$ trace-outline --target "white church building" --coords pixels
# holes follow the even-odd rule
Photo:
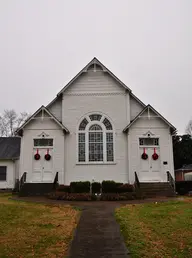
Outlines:
[[[131,90],[96,58],[92,59],[56,96],[47,106],[42,106],[18,129],[18,133],[21,137],[21,146],[19,170],[19,179],[26,172],[26,182],[31,183],[48,183],[53,182],[57,171],[59,178],[59,183],[68,185],[73,181],[93,181],[113,180],[117,182],[125,182],[134,183],[135,179],[135,173],[136,171],[140,182],[167,182],[167,171],[169,171],[174,179],[172,136],[176,129],[173,125],[169,122],[150,105],[146,105],[133,94]]]

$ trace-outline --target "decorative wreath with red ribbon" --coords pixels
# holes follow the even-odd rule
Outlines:
[[[47,152],[44,157],[45,159],[45,160],[49,161],[51,159],[51,155],[49,153],[49,149],[47,149]]]
[[[35,155],[34,154],[34,158],[35,160],[39,160],[40,159],[40,155],[38,149],[37,150],[37,151]]]
[[[144,147],[144,151],[142,155],[141,154],[141,158],[144,160],[147,160],[148,159],[148,155],[145,150],[145,149]]]
[[[154,147],[154,152],[152,156],[153,160],[157,160],[159,156],[156,152],[156,149]]]

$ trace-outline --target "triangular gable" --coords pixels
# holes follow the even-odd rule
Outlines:
[[[114,79],[124,88],[130,92],[132,91],[119,79],[107,68],[95,57],[78,73],[67,85],[66,84],[63,88],[57,95],[58,96],[63,93],[66,89],[70,87],[73,82],[82,74],[86,72],[87,72],[90,67],[93,67],[94,70],[94,66],[98,66],[102,68],[101,69],[105,72],[106,72]]]
[[[42,117],[42,113],[45,117],[49,117],[52,118],[55,122],[56,123],[67,133],[69,133],[69,130],[59,121],[58,120],[45,106],[41,106],[32,116],[28,118],[24,124],[18,129],[17,129],[16,133],[19,133],[30,121],[36,117],[38,117],[38,116],[40,113]]]
[[[63,88],[57,95],[46,107],[47,108],[49,108],[61,95],[77,78],[82,74],[88,71],[90,67],[94,66],[95,65],[99,65],[102,69],[104,72],[108,72],[112,77],[113,78],[125,89],[129,91],[130,95],[138,102],[143,106],[143,109],[146,105],[144,103],[133,94],[130,88],[129,88],[120,80],[107,68],[95,57],[77,74],[67,85],[66,84]]]
[[[155,115],[163,120],[171,129],[171,131],[172,133],[176,131],[176,128],[167,120],[159,113],[150,105],[147,105],[134,119],[129,125],[127,125],[123,131],[123,132],[127,132],[128,129],[141,117],[142,117],[142,116],[145,112],[149,112],[151,110]],[[150,117],[150,114],[149,115]]]

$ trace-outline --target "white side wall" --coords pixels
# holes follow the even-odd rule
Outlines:
[[[45,118],[43,121],[39,118],[32,121],[25,127],[24,131],[23,136],[21,139],[21,145],[20,168],[20,178],[24,172],[27,172],[27,182],[31,182],[33,177],[32,176],[33,163],[34,159],[33,154],[33,139],[38,137],[42,132],[46,133],[48,136],[48,138],[53,138],[53,173],[53,180],[56,173],[57,172],[59,172],[59,183],[62,184],[64,179],[64,136],[63,131],[53,120],[49,118]]]
[[[133,120],[143,109],[144,108],[143,105],[140,104],[136,99],[131,96],[130,97],[130,120]]]
[[[1,160],[0,162],[0,166],[6,166],[7,168],[7,176],[6,181],[0,181],[0,189],[13,188],[14,188],[15,182],[15,165],[13,161],[11,160]]]
[[[19,175],[20,163],[20,159],[16,160],[15,161],[15,179],[19,179]]]
[[[172,137],[170,133],[169,128],[162,120],[161,118],[156,117],[150,118],[150,120],[146,117],[141,117],[133,124],[129,130],[128,134],[129,154],[128,152],[129,162],[129,178],[131,183],[133,183],[135,179],[134,174],[135,170],[139,175],[140,165],[140,161],[141,159],[139,149],[139,138],[141,137],[150,130],[150,131],[155,135],[151,137],[158,137],[159,139],[160,151],[160,155],[159,157],[161,162],[160,167],[160,172],[162,177],[162,181],[167,181],[167,176],[166,171],[170,171],[174,179],[173,157],[172,144]],[[162,164],[165,160],[169,163],[166,165]],[[147,116],[146,112],[143,116]]]
[[[51,113],[60,121],[62,121],[62,98],[58,98],[48,107],[48,111],[49,109]]]
[[[64,94],[63,99],[62,119],[63,123],[69,130],[70,134],[66,135],[65,146],[65,184],[68,184],[72,181],[87,180],[91,180],[93,179],[97,181],[110,180],[114,180],[120,182],[128,182],[127,147],[127,136],[122,132],[124,127],[130,122],[129,113],[129,97],[122,86],[121,86],[106,73],[100,72],[89,72],[80,77]],[[77,129],[80,122],[87,113],[96,113],[98,112],[108,116],[112,122],[115,129],[115,163],[110,165],[108,164],[77,164]]]

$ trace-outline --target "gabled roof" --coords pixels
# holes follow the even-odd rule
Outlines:
[[[95,57],[78,73],[71,81],[70,80],[68,84],[63,87],[63,89],[56,95],[58,96],[64,92],[79,76],[85,72],[87,72],[87,70],[91,65],[96,64],[102,67],[103,71],[106,72],[111,75],[111,77],[115,79],[120,85],[130,92],[132,91],[119,79],[107,68]]]
[[[138,102],[143,106],[143,108],[147,106],[138,98],[131,92],[130,91],[130,96],[131,96]]]
[[[79,76],[83,73],[87,71],[87,70],[91,65],[96,64],[100,65],[102,67],[103,71],[108,72],[118,83],[130,93],[130,95],[144,107],[147,106],[144,103],[133,94],[130,88],[129,88],[119,79],[107,68],[95,57],[77,74],[67,85],[66,84],[63,88],[51,102],[50,101],[46,107],[47,108],[49,108],[61,95]]]
[[[20,141],[21,141],[20,137],[0,137],[0,160],[11,159],[18,159],[20,155]]]
[[[31,117],[29,117],[21,127],[17,129],[16,133],[17,133],[25,127],[36,115],[42,111],[45,111],[59,126],[67,133],[69,133],[69,130],[54,116],[45,106],[41,106]]]
[[[176,128],[169,122],[159,113],[150,105],[149,104],[145,107],[144,108],[132,121],[131,121],[129,125],[128,125],[124,128],[123,132],[126,132],[137,120],[138,119],[140,118],[145,111],[150,110],[152,111],[160,118],[170,127],[172,132],[175,132],[176,130]]]

